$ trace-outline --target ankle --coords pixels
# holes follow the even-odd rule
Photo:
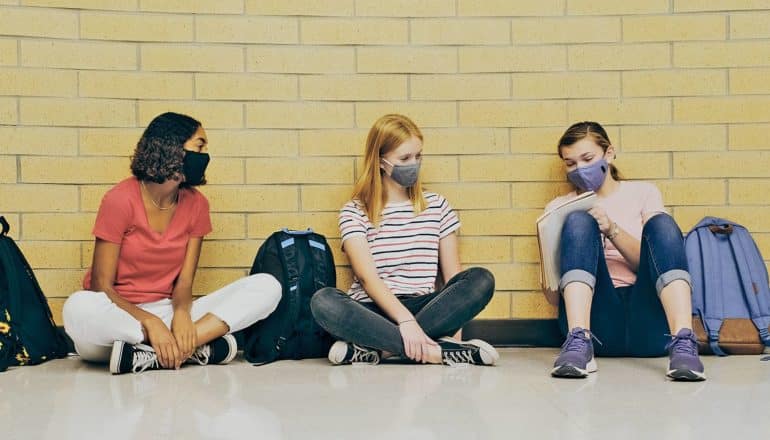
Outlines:
[[[671,333],[672,335],[676,335],[683,330],[690,330],[692,333],[692,326],[690,325],[684,325],[678,326],[680,325],[675,325],[671,327]]]

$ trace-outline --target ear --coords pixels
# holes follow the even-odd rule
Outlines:
[[[388,172],[385,164],[381,158],[379,161],[379,168],[383,174],[388,175]]]
[[[615,149],[613,145],[610,145],[605,152],[605,158],[609,165],[610,164],[614,161],[616,157],[616,153]]]

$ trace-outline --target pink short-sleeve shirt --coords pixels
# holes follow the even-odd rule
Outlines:
[[[666,212],[663,203],[661,193],[654,184],[642,181],[621,181],[619,188],[607,197],[598,199],[597,205],[603,208],[611,221],[616,222],[619,227],[638,240],[641,239],[644,222],[655,213]],[[604,251],[607,267],[615,287],[632,286],[636,281],[636,274],[625,259],[615,247],[610,240],[604,240]],[[558,197],[548,204],[546,211],[555,207],[578,195],[574,191],[566,195]]]
[[[133,177],[121,181],[106,193],[102,200],[93,230],[94,237],[120,245],[120,249],[114,287],[119,294],[132,303],[145,303],[171,297],[175,282],[182,269],[188,242],[191,237],[202,237],[212,231],[208,202],[204,195],[193,188],[180,189],[177,208],[166,230],[162,233],[153,230],[149,224],[141,194],[139,181]],[[84,277],[83,287],[90,291],[91,279],[91,268]]]

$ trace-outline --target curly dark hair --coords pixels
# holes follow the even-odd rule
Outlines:
[[[201,125],[199,121],[189,116],[177,113],[168,112],[155,117],[144,131],[131,158],[131,173],[140,180],[158,183],[163,183],[170,179],[176,179],[183,174],[184,143],[191,138]],[[206,184],[205,177],[201,183]]]

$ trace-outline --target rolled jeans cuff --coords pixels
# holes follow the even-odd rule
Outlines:
[[[674,281],[679,280],[685,280],[692,289],[692,283],[690,275],[687,271],[680,269],[673,269],[664,273],[659,276],[656,282],[656,290],[659,297],[662,290],[669,284]]]
[[[583,283],[587,285],[592,289],[594,289],[596,282],[595,276],[588,272],[584,270],[580,269],[573,269],[568,271],[562,276],[559,287],[562,292],[564,291],[565,287],[569,284],[573,282],[579,282]]]

